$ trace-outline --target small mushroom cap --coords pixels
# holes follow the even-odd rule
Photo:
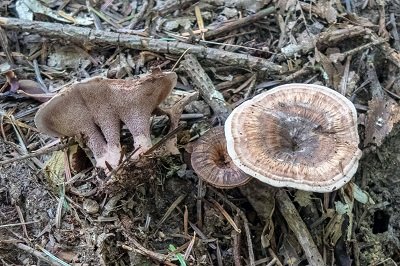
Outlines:
[[[243,185],[249,181],[251,177],[247,175],[242,171],[233,163],[228,154],[226,148],[226,142],[223,127],[215,127],[206,132],[195,144],[191,156],[191,163],[194,170],[200,178],[218,188],[232,188]]]
[[[358,147],[359,141],[357,130],[357,114],[354,106],[347,98],[333,90],[322,86],[306,84],[288,84],[277,87],[259,95],[237,107],[228,118],[225,125],[225,133],[227,141],[227,150],[234,163],[247,174],[273,186],[280,187],[291,187],[307,191],[322,192],[328,192],[338,189],[348,182],[356,172],[359,160],[362,154]]]

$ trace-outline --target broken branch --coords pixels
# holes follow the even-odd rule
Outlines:
[[[283,68],[262,58],[236,53],[228,52],[223,50],[185,43],[179,41],[162,39],[156,39],[121,33],[110,32],[75,26],[65,24],[33,21],[4,17],[0,17],[0,26],[7,30],[22,31],[36,33],[53,38],[59,38],[63,40],[69,40],[81,43],[87,43],[108,45],[121,46],[133,49],[150,51],[160,53],[166,53],[180,55],[189,49],[191,53],[201,58],[216,62],[260,70],[265,70],[274,73],[281,72]]]

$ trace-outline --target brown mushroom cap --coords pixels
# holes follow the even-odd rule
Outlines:
[[[225,125],[225,133],[227,140],[227,150],[234,163],[246,173],[264,182],[277,187],[291,187],[303,190],[319,192],[328,192],[338,189],[350,180],[357,170],[361,152],[358,148],[359,138],[357,131],[357,113],[352,103],[342,95],[326,87],[307,84],[290,84],[280,86],[259,95],[237,107],[228,118]]]
[[[195,144],[191,156],[191,163],[194,170],[200,178],[218,188],[231,188],[243,185],[250,180],[250,176],[247,175],[237,167],[233,163],[228,154],[226,148],[226,142],[223,127],[215,127],[206,132]]]
[[[120,122],[124,122],[133,136],[135,148],[140,148],[139,154],[151,147],[150,130],[150,119],[153,111],[169,94],[172,89],[176,84],[177,78],[175,72],[167,72],[155,71],[150,74],[135,80],[121,80],[96,77],[77,83],[65,88],[39,109],[35,117],[35,124],[41,132],[58,137],[66,136],[71,137],[82,135],[86,138],[88,147],[93,151],[98,167],[106,168],[106,161],[113,167],[117,166],[121,156],[120,137]]]

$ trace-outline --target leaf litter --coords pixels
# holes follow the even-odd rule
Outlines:
[[[53,265],[80,264],[182,265],[302,265],[306,263],[307,252],[324,253],[324,264],[339,265],[394,265],[400,262],[399,226],[400,184],[399,81],[400,61],[399,20],[400,6],[398,1],[217,1],[160,1],[108,1],[92,2],[19,0],[0,3],[0,64],[1,68],[0,121],[0,261],[4,264],[37,264],[43,261]],[[203,183],[193,171],[187,158],[191,143],[208,128],[224,122],[226,113],[246,99],[274,86],[291,82],[303,82],[326,85],[351,99],[357,109],[363,158],[353,182],[341,190],[326,194],[306,193],[288,189],[290,197],[286,199],[280,191],[254,182],[240,189],[219,191]],[[124,162],[110,174],[92,167],[90,151],[85,148],[84,139],[77,139],[83,151],[71,141],[62,140],[61,146],[51,137],[37,132],[33,119],[40,103],[64,86],[83,79],[96,76],[127,79],[156,69],[169,70],[175,67],[179,77],[176,88],[159,111],[152,117],[151,134],[155,151],[143,156],[139,162]],[[129,131],[122,125],[121,142],[126,159],[135,152]],[[304,250],[304,241],[293,228],[309,231],[305,240],[315,243],[316,249]],[[98,30],[89,38],[80,34],[83,26]],[[299,215],[292,216],[282,206],[293,206]],[[119,38],[101,38],[114,33],[118,33]],[[136,38],[134,46],[122,40]],[[62,25],[63,33],[56,31]]]

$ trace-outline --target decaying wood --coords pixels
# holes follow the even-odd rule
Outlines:
[[[278,189],[276,194],[277,204],[280,211],[284,217],[289,227],[290,228],[302,247],[309,264],[312,265],[319,266],[326,265],[317,247],[314,242],[310,233],[307,228],[307,227],[301,218],[296,208],[290,199],[285,190],[281,189]]]
[[[201,96],[205,101],[212,109],[218,118],[224,121],[230,113],[231,111],[222,94],[218,91],[216,89],[212,81],[206,73],[194,55],[187,54],[184,59],[181,63],[182,68],[186,71],[193,82],[195,86],[199,91]]]
[[[228,52],[223,50],[197,45],[189,44],[173,40],[157,39],[138,36],[121,33],[110,32],[75,26],[56,23],[43,22],[24,20],[12,18],[0,17],[0,26],[8,30],[22,31],[35,33],[52,38],[58,38],[62,40],[69,40],[80,43],[90,43],[95,44],[121,46],[134,49],[152,51],[152,52],[179,55],[183,54],[187,50],[198,57],[215,62],[231,65],[260,70],[264,70],[273,73],[277,73],[283,71],[282,67],[262,58],[236,53]]]

